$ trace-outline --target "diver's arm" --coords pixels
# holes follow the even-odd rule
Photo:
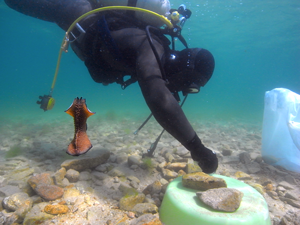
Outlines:
[[[85,13],[93,9],[93,7],[88,0],[28,0],[4,0],[7,5],[11,8],[26,15],[37,18],[43,20],[57,23],[62,29],[67,30],[70,25],[80,16]]]
[[[193,159],[198,162],[203,171],[207,173],[215,172],[218,165],[218,161],[214,152],[204,146],[189,122],[186,117],[180,106],[165,84],[165,81],[162,79],[158,64],[148,42],[144,42],[139,49],[137,57],[137,63],[138,81],[147,104],[159,124],[190,151]],[[163,52],[163,47],[156,42],[156,49],[161,56]]]

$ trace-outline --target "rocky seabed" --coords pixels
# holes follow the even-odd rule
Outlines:
[[[162,224],[159,218],[159,209],[169,182],[179,176],[202,171],[191,159],[189,152],[168,134],[164,134],[157,147],[154,158],[142,158],[143,155],[162,129],[152,121],[136,136],[130,132],[139,125],[129,119],[124,121],[112,122],[101,122],[101,127],[91,125],[88,131],[93,147],[87,154],[79,157],[71,157],[66,155],[65,150],[70,140],[72,127],[61,122],[54,133],[44,127],[33,130],[28,135],[28,130],[21,126],[8,133],[0,135],[3,141],[0,147],[1,156],[0,169],[0,224],[10,225],[23,224],[27,225],[40,224],[48,225],[52,224],[109,225],[157,225]],[[219,167],[216,173],[240,180],[250,185],[263,195],[268,204],[271,220],[274,225],[300,225],[300,174],[266,164],[260,155],[261,131],[259,126],[234,121],[223,123],[198,122],[193,125],[203,142],[217,153],[219,160]],[[22,154],[14,157],[5,158],[3,154],[16,144],[22,147]]]

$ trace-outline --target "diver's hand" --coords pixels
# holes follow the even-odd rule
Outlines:
[[[193,150],[191,150],[191,155],[193,160],[196,161],[204,173],[212,173],[216,171],[218,166],[218,159],[215,152],[207,148],[203,145],[202,144],[201,148]]]

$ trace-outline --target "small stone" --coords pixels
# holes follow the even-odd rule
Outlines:
[[[0,197],[6,197],[11,195],[17,193],[21,192],[20,188],[19,188],[16,186],[11,185],[7,185],[5,186],[0,188]]]
[[[108,161],[114,163],[116,162],[117,156],[112,154],[112,156],[111,154]]]
[[[108,175],[114,177],[125,177],[125,175],[122,171],[121,168],[116,167],[114,168],[108,172]]]
[[[44,199],[48,201],[52,201],[54,200],[62,197],[64,193],[64,189],[55,185],[46,185],[40,184],[42,185],[39,185],[34,189],[36,193]]]
[[[25,200],[15,212],[15,213],[19,218],[19,219],[23,220],[28,212],[31,210],[33,203],[32,199],[28,199],[26,200]]]
[[[105,163],[108,159],[110,157],[110,153],[108,150],[104,149],[99,149],[101,150],[94,150],[88,153],[90,154],[83,156],[80,157],[82,158],[68,160],[64,161],[61,165],[62,168],[63,166],[66,170],[70,169],[73,169],[80,172],[88,169],[92,169],[96,167],[101,164]]]
[[[202,169],[195,163],[188,163],[186,167],[186,170],[185,171],[187,174],[199,172],[202,172]]]
[[[68,182],[74,183],[78,181],[79,179],[80,173],[77,171],[73,169],[68,169],[70,170],[67,170],[65,177],[70,181]]]
[[[48,185],[53,185],[54,183],[52,178],[50,174],[48,173],[40,173],[42,174],[38,174],[34,175],[27,180],[29,181],[27,181],[32,188],[35,189],[39,184]]]
[[[255,189],[261,194],[264,195],[264,189],[262,185],[252,182],[246,182],[246,183]]]
[[[133,195],[125,196],[121,198],[119,203],[120,207],[120,209],[130,211],[132,211],[132,209],[135,205],[139,203],[143,203],[145,198],[145,195],[143,194],[136,194],[138,195]]]
[[[278,200],[279,199],[278,194],[274,191],[267,191],[267,194],[272,198],[275,200]]]
[[[165,157],[166,161],[172,163],[175,159],[173,155],[169,152],[168,151],[165,155]]]
[[[80,196],[80,191],[74,188],[69,188],[64,191],[63,199],[67,202],[71,204],[74,204],[77,199],[78,196]]]
[[[285,181],[281,181],[278,185],[279,186],[281,186],[288,190],[293,190],[294,189],[290,184]]]
[[[21,180],[25,178],[29,179],[27,178],[34,173],[34,169],[32,168],[26,168],[24,171],[24,169],[21,171],[17,170],[13,172],[10,176],[10,179],[15,180]]]
[[[82,171],[84,172],[81,172],[79,177],[79,181],[87,181],[92,179],[92,177],[91,173],[87,171]]]
[[[157,180],[155,181],[151,184],[146,187],[143,191],[144,194],[146,195],[150,194],[151,195],[160,193],[162,188],[162,183],[161,185],[160,181]]]
[[[298,199],[299,201],[299,196],[298,198],[297,194],[290,192],[286,192],[284,197],[292,199],[297,201]]]
[[[3,204],[4,208],[10,210],[10,211],[14,211],[16,210],[27,200],[31,201],[31,205],[32,204],[32,200],[30,198],[27,193],[19,192],[21,193],[16,193],[8,197],[7,197],[3,200]]]
[[[243,193],[236,189],[230,188],[218,188],[214,189],[211,189],[204,192],[197,192],[197,195],[202,202],[207,205],[216,210],[228,212],[232,212],[236,211],[239,207],[243,196]]]
[[[172,170],[178,172],[179,170],[183,170],[185,169],[187,164],[185,163],[172,163],[170,164],[166,167],[166,168],[170,170]]]
[[[130,186],[126,183],[125,182],[121,182],[121,183],[118,188],[122,193],[123,196],[128,195],[134,195],[138,194],[138,191]]]
[[[222,155],[225,156],[230,156],[232,154],[232,150],[230,149],[223,149],[222,151]]]
[[[155,204],[147,203],[139,203],[135,205],[132,209],[133,213],[134,211],[137,216],[140,216],[144,214],[149,213],[154,214],[158,212],[158,208]]]
[[[69,210],[68,206],[66,205],[47,205],[46,207],[45,205],[44,212],[45,212],[49,214],[55,215],[60,214],[64,214],[68,212]]]
[[[102,180],[109,178],[110,176],[104,173],[99,172],[95,171],[94,171],[90,174],[92,174],[92,179],[95,180],[93,179]]]
[[[129,155],[127,162],[129,167],[133,165],[135,165],[140,166],[141,164],[140,158],[138,156],[132,155],[130,157]]]
[[[128,211],[127,216],[132,219],[135,218],[135,213],[133,212],[129,212]]]
[[[107,167],[103,164],[98,166],[93,170],[100,172],[103,172],[101,173],[107,172]]]
[[[249,173],[253,174],[257,173],[261,171],[261,167],[260,167],[259,163],[255,162],[251,162],[247,164],[246,163],[246,167]]]
[[[138,185],[140,182],[140,181],[137,177],[133,176],[128,176],[127,179],[128,180],[131,182],[133,181],[137,183]]]
[[[184,156],[190,153],[185,147],[181,146],[177,147],[176,148],[176,154],[180,156]]]
[[[235,175],[238,179],[239,180],[251,180],[252,178],[250,175],[245,173],[241,171],[237,171],[235,174]]]
[[[185,187],[193,189],[200,190],[204,191],[209,189],[216,188],[227,187],[227,185],[224,179],[211,176],[202,172],[199,172],[195,173],[187,174],[183,176],[182,177],[182,185]]]
[[[116,156],[116,160],[117,164],[120,164],[128,160],[128,155],[125,153],[121,153]]]
[[[239,155],[240,162],[244,163],[242,164],[247,164],[251,163],[251,158],[249,153],[248,152],[244,152]]]
[[[182,176],[186,174],[186,172],[182,170],[179,170],[178,172],[178,176]]]
[[[62,183],[64,178],[66,174],[66,169],[64,168],[60,168],[59,170],[55,172],[55,173],[52,177],[54,181],[55,184],[59,186],[63,187]]]
[[[167,169],[162,169],[162,174],[163,178],[165,178],[167,180],[173,179],[177,177],[179,175],[175,172]]]

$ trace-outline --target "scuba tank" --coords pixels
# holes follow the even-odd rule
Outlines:
[[[170,4],[169,0],[93,0],[96,2],[97,6],[98,7],[113,6],[128,6],[141,8],[149,10],[159,14],[167,17],[169,14],[170,8]],[[133,16],[138,20],[155,27],[160,27],[163,25],[162,21],[157,18],[143,12],[132,12],[132,16]]]

